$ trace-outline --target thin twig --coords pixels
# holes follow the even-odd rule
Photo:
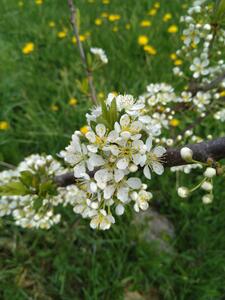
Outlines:
[[[224,80],[225,80],[225,72],[223,72],[217,77],[209,83],[204,85],[194,84],[196,83],[191,83],[189,90],[192,94],[194,96],[200,91],[206,92],[215,88]]]
[[[77,10],[75,6],[74,5],[73,0],[68,0],[68,5],[71,13],[71,17],[70,19],[73,30],[73,33],[76,39],[82,63],[86,73],[89,86],[91,100],[96,106],[97,102],[96,93],[93,82],[93,76],[91,70],[89,69],[85,53],[83,46],[80,40],[79,34],[79,30],[77,24]]]

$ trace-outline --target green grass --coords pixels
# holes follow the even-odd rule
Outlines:
[[[153,205],[174,223],[176,238],[172,243],[175,252],[169,254],[159,253],[155,245],[140,240],[139,235],[140,228],[132,224],[132,212],[123,217],[109,232],[95,232],[88,228],[88,222],[67,211],[63,212],[64,217],[62,223],[48,231],[34,230],[23,230],[13,225],[10,220],[1,220],[0,249],[0,300],[19,300],[32,299],[49,300],[96,299],[111,300],[124,299],[124,290],[135,290],[148,296],[151,289],[157,289],[161,299],[172,300],[222,300],[225,296],[225,289],[223,283],[225,279],[225,239],[223,230],[225,226],[224,183],[223,179],[218,179],[216,185],[215,202],[209,206],[203,206],[198,193],[185,202],[176,197],[174,175],[169,175],[153,181],[152,185],[156,196]],[[10,125],[9,130],[0,131],[0,160],[15,164],[25,156],[35,152],[55,154],[67,145],[73,131],[85,125],[85,114],[90,106],[86,96],[80,92],[77,81],[85,78],[77,50],[71,42],[72,35],[69,20],[69,12],[65,1],[44,1],[43,5],[37,5],[32,0],[24,1],[24,6],[19,8],[17,0],[1,0],[0,21],[0,68],[1,72],[0,89],[0,121],[7,121]],[[110,5],[103,5],[99,0],[92,4],[84,0],[80,0],[76,3],[81,12],[81,33],[90,32],[90,38],[84,43],[86,51],[90,46],[103,47],[109,58],[109,64],[94,75],[97,92],[107,93],[113,91],[138,95],[144,92],[146,85],[151,82],[165,82],[174,83],[175,79],[171,73],[172,63],[168,56],[180,46],[179,34],[172,35],[166,32],[169,25],[178,23],[179,17],[184,11],[181,0],[161,1],[161,7],[155,17],[147,16],[147,12],[155,2],[144,0],[111,0]],[[97,27],[93,22],[103,12],[122,15],[118,25],[118,33],[111,30],[116,25],[105,20],[102,26]],[[142,34],[146,34],[158,52],[154,57],[148,57],[137,43],[137,37]],[[35,43],[35,51],[26,56],[22,53],[22,47],[28,42]],[[201,132],[220,132],[222,128],[213,128],[211,124],[202,124]],[[152,26],[148,28],[140,28],[139,24],[142,19],[152,19]],[[57,34],[64,26],[69,30],[66,39],[58,39]],[[198,175],[186,175],[183,180],[188,180],[190,185],[198,180]],[[172,13],[173,19],[164,24],[161,17],[168,12]],[[68,100],[72,97],[79,99],[76,107],[68,106]],[[60,109],[55,112],[51,110],[51,105],[57,105]],[[51,20],[57,25],[52,29],[48,25]],[[124,29],[127,23],[131,24],[131,30]]]

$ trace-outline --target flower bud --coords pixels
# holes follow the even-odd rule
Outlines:
[[[205,204],[208,204],[212,202],[213,200],[213,195],[209,194],[206,195],[205,194],[202,198],[202,202]]]
[[[201,188],[206,191],[211,191],[213,189],[213,185],[209,182],[206,181],[202,183]]]
[[[133,164],[132,163],[129,167],[129,171],[132,172],[132,173],[137,171],[138,169],[137,165]]]
[[[118,204],[115,209],[116,215],[119,215],[117,216],[123,215],[124,211],[124,206],[120,204]]]
[[[210,178],[214,177],[216,174],[216,170],[213,168],[209,167],[205,170],[204,175],[205,177]]]
[[[189,188],[183,187],[179,187],[177,191],[178,195],[182,198],[187,198],[188,197],[190,193],[188,189]]]
[[[183,147],[180,151],[180,152],[182,159],[188,162],[191,162],[192,160],[193,155],[193,151],[187,147]]]

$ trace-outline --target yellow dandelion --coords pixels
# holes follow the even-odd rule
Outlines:
[[[166,13],[163,17],[163,21],[166,22],[170,20],[171,18],[172,20],[172,14],[170,13]]]
[[[170,56],[171,60],[176,60],[177,58],[177,57],[176,53],[171,53]]]
[[[84,136],[89,130],[88,126],[84,126],[80,128],[80,131]]]
[[[160,8],[160,2],[156,2],[154,5],[154,6],[156,9]]]
[[[39,5],[43,4],[43,0],[35,0],[35,2],[38,6]]]
[[[54,112],[55,112],[59,110],[59,106],[55,104],[52,104],[50,107],[50,109]]]
[[[88,33],[85,34],[87,35],[79,35],[80,41],[83,42],[87,39]]]
[[[108,16],[108,20],[111,22],[113,22],[119,20],[120,20],[121,16],[117,14],[112,14]]]
[[[144,47],[144,51],[151,55],[156,55],[157,53],[157,51],[153,46],[149,45],[145,45]]]
[[[183,61],[181,59],[177,59],[174,61],[174,65],[178,66],[183,64]]]
[[[148,37],[144,35],[140,35],[138,38],[138,44],[142,46],[143,46],[147,45],[149,41]]]
[[[27,55],[28,54],[29,54],[34,51],[34,43],[30,42],[26,44],[25,44],[23,48],[22,49],[23,54]]]
[[[6,121],[0,121],[0,130],[5,131],[3,130],[8,130],[9,128],[9,123]]]
[[[110,3],[110,1],[108,0],[102,0],[102,3],[106,5]]]
[[[157,13],[157,9],[153,8],[149,10],[148,15],[153,16],[155,16]]]
[[[62,39],[66,37],[67,36],[67,32],[65,31],[60,31],[60,33],[59,31],[57,35],[58,37],[58,38]]]
[[[143,27],[148,27],[152,25],[152,22],[148,20],[144,20],[140,22],[140,26]]]
[[[95,25],[98,26],[102,25],[102,19],[98,18],[96,19],[95,20]]]
[[[170,33],[177,33],[178,32],[178,28],[177,25],[173,25],[169,26],[167,31]]]
[[[102,99],[106,96],[105,95],[103,92],[99,92],[98,95],[99,98]]]
[[[19,7],[22,7],[24,5],[23,1],[19,1],[18,4]]]
[[[131,24],[127,23],[125,26],[126,30],[130,30],[131,26]]]
[[[101,12],[101,17],[106,18],[108,17],[108,13],[107,12],[103,12],[102,14]]]
[[[52,28],[55,27],[55,22],[54,21],[50,21],[48,24],[48,26]]]
[[[77,99],[73,97],[74,98],[70,98],[68,102],[69,105],[72,106],[76,106],[78,101],[77,100]]]
[[[225,90],[221,92],[220,91],[220,95],[221,97],[225,97]]]
[[[174,118],[175,119],[170,120],[170,125],[173,127],[175,127],[179,126],[180,122],[179,120]]]
[[[194,49],[198,48],[197,47],[197,45],[193,42],[192,44],[191,42],[191,47]]]

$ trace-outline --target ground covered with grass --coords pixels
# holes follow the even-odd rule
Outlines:
[[[158,251],[157,244],[141,240],[140,235],[141,228],[132,223],[134,213],[130,211],[113,226],[111,230],[103,233],[89,229],[87,222],[68,211],[63,212],[64,218],[62,223],[47,231],[37,230],[24,230],[13,225],[10,219],[0,220],[0,299],[8,300],[41,299],[60,299],[64,300],[79,299],[123,299],[129,291],[136,291],[146,299],[191,300],[222,300],[225,296],[225,288],[223,284],[225,277],[225,239],[223,230],[225,226],[225,199],[223,179],[218,179],[215,188],[215,202],[211,205],[203,207],[199,193],[184,201],[177,198],[175,186],[175,174],[169,177],[163,176],[151,182],[155,189],[155,196],[152,205],[172,222],[175,228],[175,239],[169,242],[173,250],[167,253]],[[70,26],[67,1],[33,0],[28,1],[2,0],[0,15],[0,67],[1,71],[0,92],[0,160],[15,165],[23,158],[32,153],[49,153],[54,155],[66,146],[74,130],[85,126],[85,114],[91,105],[84,93],[85,77]],[[92,47],[102,47],[109,57],[109,64],[93,75],[99,99],[111,92],[139,95],[145,91],[146,85],[152,82],[165,82],[172,83],[176,80],[171,71],[174,65],[181,65],[182,61],[174,59],[174,53],[181,44],[181,29],[179,19],[191,1],[183,1],[111,0],[77,0],[76,4],[80,10],[81,39],[86,50]],[[188,180],[191,185],[197,179],[187,174],[183,181]],[[212,128],[208,125],[214,133],[222,130]]]

